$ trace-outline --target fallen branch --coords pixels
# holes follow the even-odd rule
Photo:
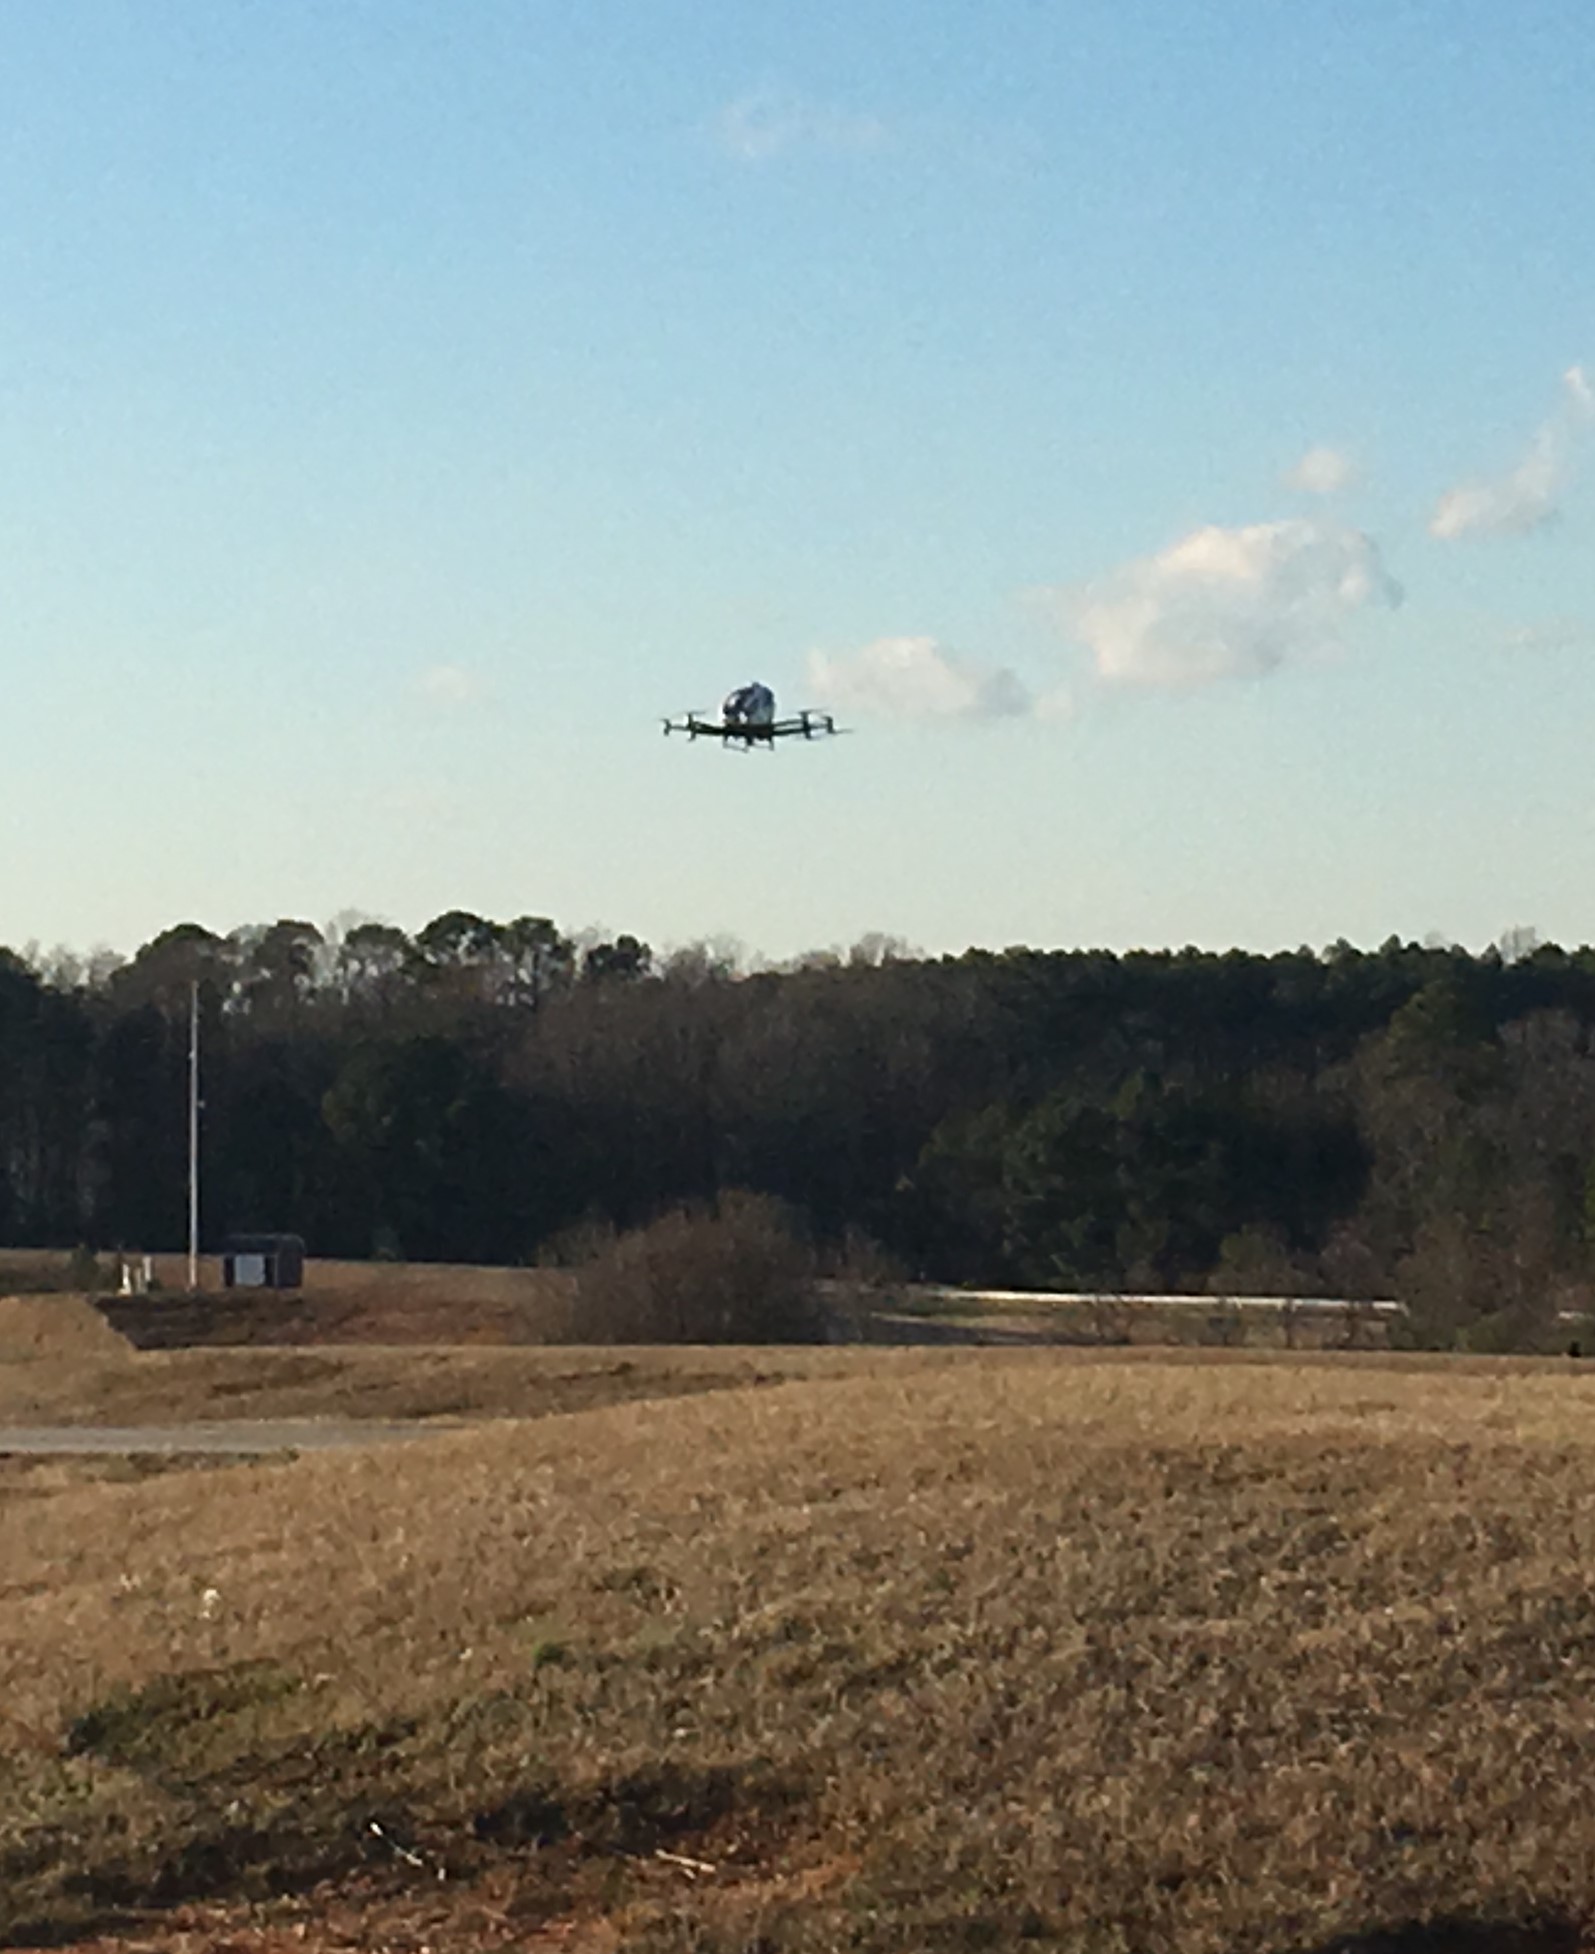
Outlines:
[[[719,1869],[713,1864],[658,1847],[653,1854],[655,1859],[680,1869],[690,1878],[715,1875]]]
[[[367,1829],[401,1859],[413,1867],[425,1871],[435,1871],[438,1881],[444,1881],[447,1876],[446,1871],[441,1865],[433,1866],[421,1855],[404,1846],[386,1832],[375,1819],[368,1821]]]

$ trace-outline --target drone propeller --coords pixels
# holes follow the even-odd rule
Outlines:
[[[691,741],[701,737],[716,738],[725,749],[752,751],[756,746],[768,752],[783,738],[799,735],[808,741],[827,736],[838,736],[852,729],[837,727],[832,712],[808,708],[784,720],[740,721],[728,719],[723,715],[718,719],[690,710],[679,718],[664,718],[661,723],[664,734],[682,733]]]

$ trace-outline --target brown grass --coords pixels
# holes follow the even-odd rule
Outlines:
[[[0,1296],[0,1377],[18,1365],[67,1362],[125,1366],[132,1362],[132,1349],[88,1299],[67,1293],[38,1296]]]
[[[33,1939],[163,1906],[172,1929],[263,1946],[298,1922],[314,1944],[432,1944],[796,1950],[1065,1946],[1077,1950],[1292,1950],[1450,1916],[1449,1940],[1388,1941],[1386,1954],[1497,1954],[1499,1922],[1519,1923],[1518,1954],[1573,1947],[1595,1903],[1595,1596],[1595,1380],[1555,1366],[1192,1362],[979,1353],[859,1370],[852,1372],[441,1437],[426,1447],[74,1487],[0,1504],[0,1762],[11,1778],[0,1816],[1,1920]]]
[[[339,1345],[135,1350],[83,1299],[61,1295],[0,1301],[0,1427],[6,1424],[141,1425],[219,1419],[522,1419],[589,1410],[609,1404],[727,1389],[941,1361],[938,1352],[869,1352],[847,1347],[495,1347]]]

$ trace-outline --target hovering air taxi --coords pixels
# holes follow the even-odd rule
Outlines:
[[[663,720],[664,734],[683,733],[691,740],[702,738],[718,739],[723,746],[750,750],[757,745],[772,749],[777,740],[798,737],[808,740],[838,735],[847,730],[837,727],[831,714],[809,709],[783,719],[777,717],[774,693],[768,686],[755,682],[736,689],[726,697],[718,719],[692,711],[680,718]]]

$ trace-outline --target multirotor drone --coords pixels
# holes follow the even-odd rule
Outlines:
[[[750,750],[757,745],[772,749],[776,740],[798,737],[808,740],[839,735],[848,729],[837,728],[830,713],[808,709],[785,719],[777,718],[775,696],[769,687],[756,682],[735,689],[724,701],[718,720],[697,712],[689,712],[679,719],[664,719],[664,734],[683,733],[690,739],[717,738],[723,746]]]

